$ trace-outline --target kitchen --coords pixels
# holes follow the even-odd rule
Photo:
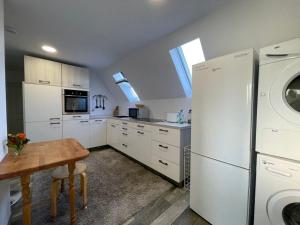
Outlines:
[[[272,78],[266,74],[281,70],[272,68],[284,62],[288,63],[284,74],[298,74],[299,27],[298,2],[291,0],[284,2],[275,0],[251,1],[223,0],[219,1],[191,0],[184,4],[180,1],[154,0],[126,3],[119,0],[108,2],[99,2],[91,0],[87,4],[65,0],[40,3],[31,0],[22,1],[1,1],[3,48],[3,75],[1,82],[1,104],[6,105],[1,113],[1,123],[6,124],[1,131],[1,141],[6,144],[10,136],[24,134],[30,140],[17,160],[22,161],[31,146],[58,141],[75,139],[87,155],[76,158],[80,159],[73,172],[57,167],[42,171],[36,170],[20,183],[15,173],[9,181],[5,166],[13,155],[13,148],[1,148],[0,175],[0,224],[52,224],[69,224],[71,216],[71,224],[177,224],[254,225],[271,224],[294,225],[299,203],[297,193],[287,192],[284,205],[280,206],[276,198],[270,212],[258,213],[267,205],[266,195],[273,196],[277,189],[269,193],[268,185],[281,187],[270,175],[269,184],[264,178],[269,177],[260,168],[282,175],[291,174],[281,167],[286,161],[296,174],[300,157],[295,153],[297,126],[290,125],[298,122],[297,81],[293,82],[296,75],[287,75],[287,80],[279,79],[275,92],[268,86]],[[281,179],[284,190],[295,187]],[[263,97],[272,95],[271,100],[270,109]],[[31,198],[27,198],[24,190],[32,191]],[[287,216],[278,217],[278,210]],[[289,150],[285,153],[281,150],[287,146]],[[268,219],[267,215],[274,212],[274,216]],[[273,115],[274,110],[281,116]]]

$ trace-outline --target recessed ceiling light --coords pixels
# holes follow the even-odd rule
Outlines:
[[[57,51],[55,48],[47,45],[43,45],[41,48],[45,51],[51,53],[56,53]]]

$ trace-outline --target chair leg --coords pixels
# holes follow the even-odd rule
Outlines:
[[[65,188],[64,183],[64,179],[61,180],[61,185],[60,192],[63,193]]]
[[[80,174],[81,182],[81,189],[83,204],[83,208],[86,209],[87,207],[87,176],[85,172],[84,172]]]
[[[58,184],[59,180],[54,180],[53,178],[51,186],[51,212],[52,220],[54,221],[56,220],[57,212],[57,200]]]

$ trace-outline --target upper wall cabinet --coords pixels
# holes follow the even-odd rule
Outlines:
[[[85,68],[62,64],[62,86],[65,87],[74,88],[85,89],[89,89],[89,70]]]
[[[26,56],[24,58],[25,81],[27,83],[39,84],[55,86],[61,86],[61,76],[62,78],[61,71],[61,63],[59,63],[34,57]]]

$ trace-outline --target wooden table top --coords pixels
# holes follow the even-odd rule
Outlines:
[[[74,139],[64,139],[62,140],[45,142],[35,143],[25,145],[22,153],[20,156],[16,156],[13,152],[9,152],[4,159],[0,164],[0,180],[7,179],[32,173],[41,170],[47,169],[58,166],[64,165],[70,162],[74,161],[78,161],[85,158],[89,155],[89,151],[84,148],[81,144]]]

